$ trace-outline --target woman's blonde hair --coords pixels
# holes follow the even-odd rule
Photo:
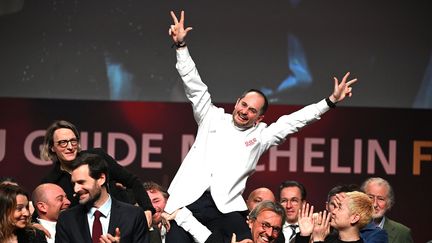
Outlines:
[[[367,225],[371,220],[373,211],[373,203],[371,199],[365,193],[356,191],[352,191],[354,192],[347,192],[346,195],[348,199],[348,207],[351,213],[351,214],[355,214],[359,215],[359,220],[357,223],[358,228],[360,229]]]

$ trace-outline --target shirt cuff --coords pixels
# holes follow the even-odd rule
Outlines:
[[[195,241],[196,242],[200,243],[204,243],[211,234],[211,231],[202,224],[195,218],[190,210],[185,207],[182,207],[177,213],[175,220],[177,224],[192,235]]]
[[[330,111],[330,108],[327,103],[325,99],[321,100],[320,102],[316,103],[317,107],[319,110],[321,114],[322,114],[328,111],[329,109]]]

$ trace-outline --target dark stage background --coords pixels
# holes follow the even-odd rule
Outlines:
[[[171,21],[169,10],[186,10],[186,25],[195,27],[187,40],[192,54],[204,79],[209,86],[216,102],[233,102],[244,89],[254,87],[265,91],[274,103],[294,105],[303,105],[331,90],[333,76],[341,77],[348,70],[360,80],[356,88],[355,99],[346,105],[365,107],[432,108],[432,16],[432,4],[426,0],[415,1],[331,0],[322,1],[304,0],[279,0],[268,2],[253,0],[186,1],[96,0],[89,1],[43,0],[34,1],[14,0],[0,0],[0,97],[64,98],[108,100],[183,101],[184,97],[174,67],[174,53],[167,31]]]
[[[432,199],[430,191],[432,167],[432,132],[429,128],[432,121],[432,117],[429,110],[404,109],[339,107],[323,116],[322,120],[310,125],[293,136],[288,137],[287,141],[279,147],[273,148],[263,156],[259,163],[256,173],[250,177],[244,196],[256,187],[265,186],[276,192],[279,185],[284,180],[293,179],[304,183],[308,191],[308,200],[319,210],[323,210],[327,192],[335,185],[341,183],[362,183],[367,177],[378,176],[385,178],[394,186],[396,197],[396,204],[388,216],[407,225],[412,229],[415,242],[425,242],[432,238],[427,230],[432,213],[429,207]],[[186,103],[100,101],[84,101],[36,99],[0,98],[0,108],[2,116],[0,120],[0,176],[13,176],[30,191],[51,168],[51,162],[39,161],[38,156],[45,129],[56,119],[67,119],[80,128],[83,148],[102,147],[107,151],[129,170],[138,175],[143,181],[152,180],[168,186],[193,140],[196,128],[190,105]],[[271,123],[282,115],[294,111],[300,107],[275,105],[270,107],[264,122]],[[227,111],[231,112],[232,104],[223,104]]]

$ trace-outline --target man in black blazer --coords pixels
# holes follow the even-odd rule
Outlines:
[[[77,157],[72,166],[71,179],[74,186],[74,190],[80,200],[78,205],[60,214],[56,227],[56,243],[89,243],[102,241],[105,242],[120,242],[124,243],[133,242],[143,242],[148,228],[147,222],[142,209],[116,200],[110,196],[107,188],[108,176],[108,170],[107,165],[103,158],[95,154],[84,154]],[[96,227],[98,221],[95,212],[100,212],[100,226]],[[93,231],[97,232],[101,228],[101,234],[94,235]]]

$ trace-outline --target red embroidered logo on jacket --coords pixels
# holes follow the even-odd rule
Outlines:
[[[245,142],[246,147],[251,146],[255,144],[257,140],[258,139],[254,138],[253,139],[246,141]]]

